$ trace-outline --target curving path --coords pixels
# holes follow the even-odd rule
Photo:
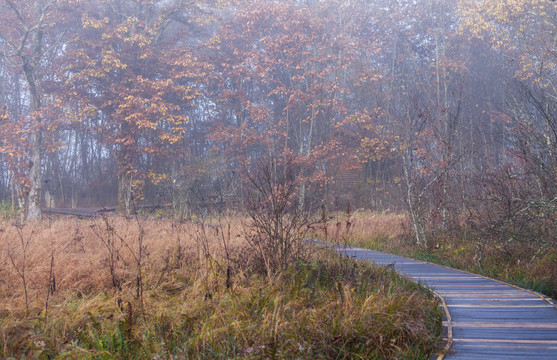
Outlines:
[[[374,262],[381,266],[391,265],[400,272],[427,286],[444,299],[448,313],[444,323],[444,331],[448,336],[449,351],[445,356],[439,355],[438,359],[461,360],[490,360],[537,359],[557,360],[557,308],[550,300],[537,293],[522,289],[480,276],[433,264],[375,251],[349,247],[337,246],[337,251],[355,259]]]

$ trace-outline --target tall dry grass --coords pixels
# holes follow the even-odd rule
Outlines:
[[[378,244],[384,245],[385,243],[398,242],[408,232],[408,217],[403,213],[381,212],[374,212],[369,210],[359,209],[353,212],[348,211],[329,214],[325,213],[321,214],[321,221],[319,225],[314,227],[313,236],[323,240],[341,244],[346,244],[369,247]]]
[[[327,252],[316,252],[307,258],[300,259],[275,277],[269,279],[262,264],[254,261],[245,242],[245,217],[217,218],[205,223],[114,217],[100,217],[92,220],[82,220],[62,218],[29,224],[19,228],[8,221],[0,224],[0,357],[120,359],[165,358],[303,358],[426,358],[434,350],[439,335],[440,315],[433,297],[418,286],[392,272],[333,256]],[[25,287],[20,273],[25,261]]]
[[[100,290],[110,291],[115,289],[109,264],[112,250],[114,275],[124,294],[135,295],[137,258],[142,240],[145,282],[164,282],[164,269],[194,264],[201,270],[201,264],[207,263],[207,254],[220,258],[226,258],[226,246],[236,252],[243,244],[242,229],[239,218],[235,218],[203,224],[165,220],[141,219],[117,217],[98,218],[90,220],[64,218],[21,225],[8,222],[0,223],[0,310],[18,313],[23,311],[24,287],[16,269],[21,268],[25,257],[26,277],[30,311],[36,314],[43,310],[46,293],[52,285],[49,276],[52,259],[55,285],[54,297],[61,297],[78,292],[85,293]],[[25,255],[18,231],[28,245]]]

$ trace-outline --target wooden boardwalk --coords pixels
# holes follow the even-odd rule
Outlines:
[[[115,207],[103,208],[97,208],[43,208],[42,211],[47,214],[65,215],[69,215],[74,216],[85,218],[92,217],[105,213],[109,212],[113,212],[117,209]]]
[[[360,260],[371,261],[381,266],[392,265],[398,271],[429,287],[445,300],[448,316],[444,323],[449,349],[446,355],[437,357],[452,360],[512,360],[537,359],[557,360],[557,309],[551,300],[539,294],[483,277],[441,266],[374,251],[341,246],[336,249],[347,256]]]
[[[95,208],[43,208],[42,211],[46,214],[75,216],[81,218],[89,218],[101,215],[105,215],[109,213],[115,213],[117,209],[116,207],[97,207]],[[138,205],[134,208],[137,210],[142,209],[149,209],[152,211],[156,209],[166,208],[172,206],[168,204],[160,205],[153,205],[145,204],[143,205]]]

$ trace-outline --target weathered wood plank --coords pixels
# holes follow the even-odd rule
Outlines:
[[[506,323],[498,322],[486,322],[488,321],[478,322],[454,321],[452,323],[453,327],[464,327],[487,328],[504,328],[527,329],[531,328],[552,329],[557,329],[557,323],[548,323],[526,322],[504,322]]]
[[[538,341],[543,344],[550,344],[557,345],[557,331],[553,328],[518,328],[514,327],[504,328],[491,327],[487,328],[483,327],[469,327],[455,326],[453,323],[453,335],[454,339],[474,339],[507,341],[511,340],[519,342],[522,341]]]

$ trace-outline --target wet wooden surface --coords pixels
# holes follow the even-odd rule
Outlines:
[[[489,279],[445,267],[369,250],[337,246],[337,250],[345,255],[359,260],[372,261],[381,266],[391,265],[397,270],[427,286],[444,298],[452,319],[452,347],[444,359],[455,360],[497,360],[516,359],[557,360],[557,308],[547,299],[537,294]]]

